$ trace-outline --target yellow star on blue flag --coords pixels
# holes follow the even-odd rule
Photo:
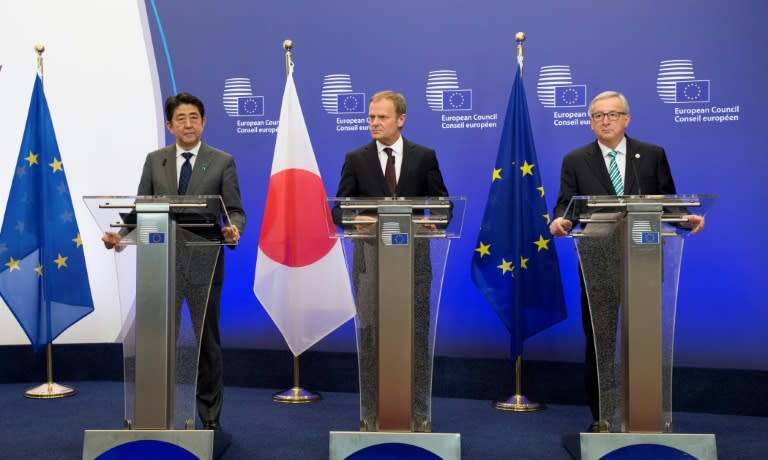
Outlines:
[[[556,249],[543,235],[548,235],[548,212],[536,154],[522,79],[519,68],[514,81],[503,127],[496,165],[519,165],[519,172],[502,180],[494,173],[475,251],[473,252],[471,274],[473,281],[509,331],[511,336],[511,356],[513,360],[523,352],[523,340],[566,318],[566,310]],[[520,261],[520,268],[515,271],[511,261]],[[486,247],[494,250],[485,252]]]
[[[63,159],[59,151],[51,118],[41,80],[37,76],[34,86],[28,116],[0,233],[0,294],[21,326],[36,351],[50,343],[70,326],[93,311],[94,307],[86,269],[85,259],[66,178]],[[74,245],[72,235],[77,235]]]

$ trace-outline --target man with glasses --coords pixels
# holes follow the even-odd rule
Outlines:
[[[597,95],[590,103],[589,110],[591,128],[598,139],[567,154],[562,161],[560,187],[554,212],[555,219],[550,223],[550,233],[555,236],[566,236],[573,226],[573,222],[563,216],[572,196],[601,195],[672,195],[677,193],[664,149],[658,146],[633,139],[624,134],[630,122],[630,113],[628,101],[623,94],[613,91],[607,91]],[[585,359],[585,384],[588,402],[593,418],[589,431],[600,431],[599,396],[594,340],[588,300],[583,278],[581,277],[581,303],[583,328],[586,336]],[[697,234],[704,227],[704,217],[696,215],[687,215],[688,221],[680,225]]]

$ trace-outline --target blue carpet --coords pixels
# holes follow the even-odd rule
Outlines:
[[[221,458],[225,460],[284,459],[328,459],[329,431],[352,431],[358,428],[358,394],[325,392],[323,401],[314,404],[296,405],[275,404],[271,400],[272,390],[255,388],[227,387],[222,422],[223,428],[233,436],[233,443]],[[72,385],[79,392],[73,397],[56,400],[33,400],[24,398],[23,393],[31,384],[0,384],[0,406],[4,415],[0,420],[0,460],[79,460],[82,455],[83,433],[84,429],[121,429],[123,416],[122,383],[82,381]],[[433,402],[433,431],[461,433],[462,459],[570,459],[561,442],[562,434],[578,432],[587,426],[590,418],[586,405],[551,405],[544,411],[532,413],[512,413],[493,410],[489,401],[445,398],[435,398]],[[676,433],[715,433],[719,459],[768,459],[768,418],[761,417],[678,412],[674,418]]]

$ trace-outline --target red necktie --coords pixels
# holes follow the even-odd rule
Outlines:
[[[384,177],[389,191],[390,195],[394,197],[396,190],[396,180],[395,163],[395,159],[393,155],[393,150],[388,147],[383,149],[387,156],[387,159]]]

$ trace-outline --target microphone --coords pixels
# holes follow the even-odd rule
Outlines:
[[[165,167],[167,162],[167,159],[163,159],[162,164],[163,167]]]
[[[208,163],[203,163],[201,166],[203,172],[205,172],[208,166]]]
[[[641,195],[642,195],[641,185],[636,163],[640,160],[641,156],[638,152],[634,154],[634,158],[630,161],[635,180],[637,184],[638,193],[636,194]]]

